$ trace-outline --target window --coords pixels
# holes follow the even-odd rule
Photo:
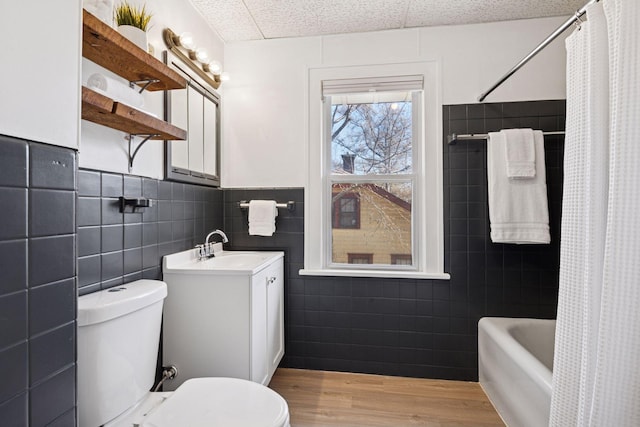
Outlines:
[[[370,253],[368,254],[349,253],[348,256],[348,263],[351,264],[372,264],[373,262],[373,254]]]
[[[449,278],[443,273],[442,208],[442,148],[439,112],[440,105],[435,88],[435,63],[415,63],[310,70],[309,147],[309,180],[305,195],[305,268],[299,272],[304,275],[340,275],[374,277],[394,277]]]
[[[330,264],[337,267],[344,263],[355,264],[345,259],[345,253],[365,253],[372,250],[374,255],[368,263],[388,267],[391,252],[414,252],[413,219],[412,201],[416,178],[413,165],[414,134],[419,134],[420,125],[414,121],[414,109],[420,109],[420,92],[422,88],[422,76],[412,76],[410,80],[406,80],[401,83],[407,90],[397,90],[398,82],[379,82],[376,91],[371,91],[369,86],[344,86],[344,81],[324,81],[325,123],[332,128],[325,146],[331,159],[325,191],[331,193],[333,208],[333,225],[330,242],[331,254]],[[379,86],[391,83],[391,90]]]
[[[333,229],[360,229],[360,199],[358,193],[350,193],[342,194],[340,190],[340,186],[334,186],[333,217]]]
[[[412,265],[412,256],[409,254],[391,254],[391,264],[394,265]]]

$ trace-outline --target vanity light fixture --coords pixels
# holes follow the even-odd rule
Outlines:
[[[222,65],[219,61],[214,60],[212,60],[205,66],[203,66],[203,69],[214,74],[221,75]]]
[[[179,58],[203,79],[215,89],[218,89],[222,81],[229,80],[228,73],[223,73],[221,63],[210,59],[207,51],[202,48],[197,48],[193,36],[189,33],[183,33],[178,35],[168,28],[165,28],[163,34],[165,43],[169,50]]]

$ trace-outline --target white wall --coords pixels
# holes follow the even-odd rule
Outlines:
[[[475,103],[478,96],[557,28],[567,18],[545,18],[509,22],[399,30],[358,34],[232,43],[225,46],[225,65],[233,80],[224,83],[222,182],[223,187],[301,187],[305,185],[307,174],[306,148],[307,142],[307,83],[309,67],[338,66],[436,60],[440,63],[443,104]],[[561,36],[489,97],[485,102],[498,102],[565,98],[565,61],[564,44]]]
[[[155,55],[158,59],[163,60],[162,52],[166,50],[161,31],[168,27],[176,33],[191,32],[198,46],[206,49],[211,57],[223,61],[224,51],[224,44],[217,34],[208,26],[200,14],[196,11],[188,0],[135,0],[132,4],[146,4],[146,9],[154,14],[151,21],[152,26],[148,33],[148,39],[155,49]],[[128,173],[127,143],[124,132],[118,131],[83,120],[81,124],[81,139],[79,151],[79,167],[123,173]],[[160,179],[164,177],[164,141],[148,141],[137,154],[131,173]],[[164,116],[163,93],[145,92],[145,109],[161,118]],[[95,72],[102,72],[114,78],[119,78],[86,59],[82,59],[82,81],[84,85],[89,76]],[[141,140],[136,137],[136,144]]]
[[[78,147],[78,126],[80,114],[79,91],[81,30],[80,0],[50,1],[35,1],[31,0],[13,1],[3,0],[0,9],[0,38],[3,42],[2,54],[3,60],[0,69],[0,134],[72,148]]]

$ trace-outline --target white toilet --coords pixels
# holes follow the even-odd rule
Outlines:
[[[289,427],[289,414],[287,402],[278,394],[265,386],[246,380],[231,378],[197,378],[186,381],[175,392],[155,393],[149,392],[154,382],[159,340],[163,301],[167,294],[167,285],[162,281],[140,280],[122,286],[82,296],[78,299],[78,399],[79,427],[96,427],[104,425],[110,427],[175,427],[180,426],[201,427]]]

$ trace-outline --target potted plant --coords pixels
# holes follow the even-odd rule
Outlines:
[[[138,7],[132,5],[126,0],[115,7],[114,16],[117,26],[118,32],[144,50],[147,51],[147,34],[146,32],[149,27],[149,23],[152,16],[146,9],[145,5]]]

